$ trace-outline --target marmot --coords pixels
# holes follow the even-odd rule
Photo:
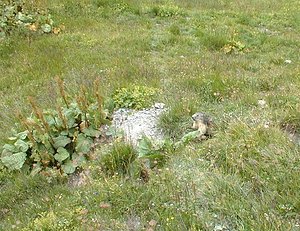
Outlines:
[[[193,115],[192,114],[193,124],[192,128],[195,129],[197,129],[200,133],[198,138],[205,139],[212,136],[211,125],[212,127],[212,119],[208,116],[201,112],[198,112]]]

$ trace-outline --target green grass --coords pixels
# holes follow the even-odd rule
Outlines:
[[[95,78],[100,77],[103,96],[109,99],[117,88],[135,85],[145,85],[162,90],[157,98],[171,108],[161,119],[161,126],[169,137],[176,140],[190,130],[191,123],[190,116],[197,111],[202,111],[212,116],[215,124],[213,138],[199,143],[192,143],[169,154],[168,162],[160,169],[150,171],[149,182],[145,183],[135,177],[107,176],[101,170],[101,157],[112,155],[107,148],[102,148],[95,153],[96,160],[85,166],[92,172],[87,185],[74,188],[67,184],[65,179],[57,180],[41,176],[27,176],[21,173],[9,173],[0,167],[0,230],[145,230],[152,227],[149,222],[154,219],[157,223],[155,230],[299,230],[300,226],[300,173],[300,146],[290,141],[283,128],[287,125],[296,132],[300,132],[300,83],[299,54],[300,4],[297,0],[255,1],[201,1],[195,0],[177,1],[98,0],[70,1],[45,1],[36,2],[40,8],[47,7],[54,20],[66,27],[60,35],[35,35],[30,38],[16,34],[4,41],[0,40],[0,123],[1,129],[0,144],[4,144],[16,125],[18,112],[31,113],[26,97],[34,96],[43,109],[51,107],[56,100],[56,88],[55,77],[59,76],[65,80],[69,93],[75,95],[80,84],[91,88]],[[235,41],[246,45],[242,51],[235,50],[227,54],[221,49]],[[131,154],[131,150],[121,148],[117,153],[121,155]],[[268,103],[262,108],[257,102],[262,99]],[[290,65],[284,60],[291,60]]]

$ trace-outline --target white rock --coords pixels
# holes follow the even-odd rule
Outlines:
[[[145,109],[139,111],[124,109],[120,109],[113,113],[113,119],[112,123],[116,130],[123,130],[124,132],[125,140],[133,144],[133,145],[137,145],[139,139],[141,139],[144,135],[151,139],[159,141],[159,140],[163,140],[163,136],[162,131],[158,128],[157,124],[160,116],[165,110],[165,104],[161,103],[155,103],[151,108]]]

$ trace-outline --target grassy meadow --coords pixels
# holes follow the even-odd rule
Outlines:
[[[199,0],[83,0],[79,1],[63,0],[27,0],[27,6],[48,9],[54,21],[64,28],[60,34],[29,34],[15,33],[0,41],[0,145],[6,144],[12,128],[19,129],[17,113],[29,114],[31,110],[27,97],[34,96],[41,107],[46,109],[54,105],[57,95],[56,76],[64,80],[69,93],[75,96],[79,86],[83,85],[92,90],[94,79],[99,78],[103,97],[109,99],[117,88],[135,85],[154,87],[160,90],[155,101],[164,103],[171,109],[161,117],[160,124],[169,139],[176,141],[192,127],[191,115],[198,111],[206,112],[214,119],[213,138],[200,142],[194,142],[168,153],[169,157],[164,166],[150,173],[149,181],[145,184],[134,178],[116,175],[109,177],[101,172],[99,160],[92,161],[85,167],[90,173],[88,183],[80,187],[71,187],[65,180],[53,179],[49,182],[41,175],[32,176],[17,172],[9,172],[0,165],[0,230],[160,230],[255,231],[300,230],[300,141],[291,139],[288,133],[300,133],[300,2],[296,0],[285,1],[281,0],[222,0],[203,1]],[[108,150],[104,147],[94,152],[95,157],[103,155]]]

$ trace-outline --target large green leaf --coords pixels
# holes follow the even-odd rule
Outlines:
[[[48,141],[44,143],[39,142],[41,143],[36,143],[35,145],[37,148],[39,152],[48,152],[53,155],[57,152],[53,149],[53,148],[50,142]]]
[[[27,15],[20,12],[18,12],[17,16],[16,14],[16,19],[24,23],[29,23],[34,22],[34,20],[32,16],[31,15]]]
[[[76,118],[78,118],[78,117],[81,113],[81,112],[76,105],[72,104],[71,104],[69,108],[63,108],[62,110],[63,114],[65,117],[67,121],[68,128],[71,128],[77,125],[76,122]]]
[[[82,153],[85,154],[89,152],[93,143],[93,140],[91,138],[87,137],[83,134],[79,134],[77,138],[77,143],[75,148],[78,153]]]
[[[48,111],[44,111],[44,117],[46,121],[49,125],[52,130],[56,130],[56,127],[60,127],[61,125],[61,123],[59,123],[59,120],[57,115],[53,115],[51,111],[50,112]]]
[[[199,137],[200,133],[200,131],[196,130],[197,131],[193,131],[186,134],[181,138],[181,141],[185,144],[193,140],[194,140]]]
[[[146,137],[144,137],[139,141],[137,149],[139,157],[142,157],[148,155],[152,153],[152,144],[150,140]]]
[[[17,152],[17,150],[16,146],[8,144],[6,144],[3,146],[3,149],[2,156],[3,154],[4,153],[8,152],[12,153]]]
[[[64,148],[61,147],[57,149],[57,151],[58,153],[54,155],[54,158],[61,163],[68,158],[69,158],[70,155],[68,151]]]
[[[57,150],[60,147],[64,147],[68,144],[71,143],[71,139],[69,137],[65,136],[61,136],[63,135],[53,138],[54,142],[54,146]]]
[[[26,139],[29,132],[29,131],[26,130],[26,131],[21,132],[17,134],[17,138],[18,138],[22,140]]]
[[[27,130],[23,132],[21,132],[12,137],[7,138],[10,140],[15,140],[19,139],[24,140],[26,139],[29,132]]]
[[[19,140],[16,141],[14,145],[15,145],[18,150],[18,151],[23,152],[24,152],[24,153],[28,150],[29,146],[27,142],[23,142],[25,141],[19,139]]]
[[[17,170],[21,169],[26,159],[27,154],[23,152],[18,152],[20,153],[16,153],[9,156],[3,156],[1,159],[2,162],[8,169],[13,170]]]
[[[68,160],[70,161],[68,161],[64,164],[62,165],[62,169],[64,173],[69,174],[71,174],[75,172],[76,168],[76,166],[71,162],[73,161]]]
[[[90,126],[90,127],[84,129],[83,132],[86,136],[93,137],[99,137],[101,133],[99,130],[95,129]]]
[[[64,130],[60,132],[60,135],[66,136],[70,133],[66,130]]]
[[[82,155],[75,154],[74,153],[72,157],[73,161],[73,164],[76,166],[82,167],[86,162],[87,160],[85,156],[81,154]]]

